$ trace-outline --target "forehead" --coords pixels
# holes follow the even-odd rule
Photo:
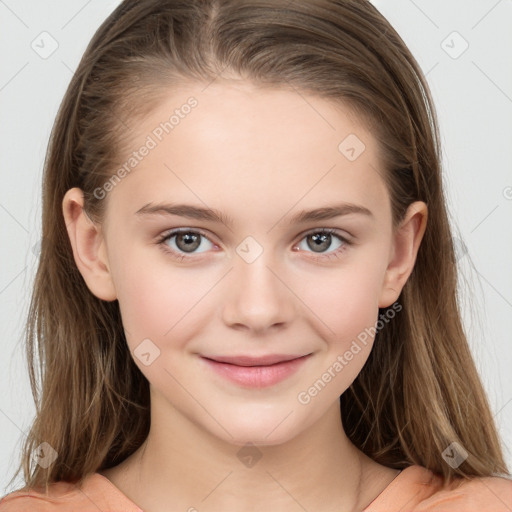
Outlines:
[[[120,158],[119,165],[129,170],[110,193],[109,202],[116,206],[114,210],[133,213],[145,204],[172,200],[201,202],[219,210],[230,210],[225,213],[236,218],[243,211],[261,215],[258,220],[267,222],[298,204],[301,208],[344,199],[366,205],[378,205],[386,191],[379,164],[376,140],[352,110],[345,105],[289,88],[261,88],[246,82],[216,82],[209,84],[191,84],[169,91],[157,107],[150,112],[133,129],[130,145]],[[261,217],[266,211],[268,219]]]

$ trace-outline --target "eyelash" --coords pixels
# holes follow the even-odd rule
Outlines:
[[[181,233],[189,233],[201,235],[213,244],[216,245],[207,235],[200,230],[188,228],[177,228],[162,234],[158,238],[156,242],[162,249],[167,254],[180,261],[187,260],[194,258],[193,253],[188,254],[184,253],[177,253],[174,249],[170,249],[166,243],[168,240]],[[310,235],[319,234],[324,234],[333,235],[341,241],[343,245],[331,252],[323,254],[319,256],[311,256],[309,257],[315,260],[329,260],[334,258],[338,258],[347,247],[352,245],[351,241],[336,232],[337,230],[330,228],[319,228],[308,232],[303,235],[299,242]]]

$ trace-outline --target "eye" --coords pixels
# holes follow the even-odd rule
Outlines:
[[[324,228],[325,229],[319,229],[307,233],[298,245],[299,249],[308,251],[310,248],[313,253],[321,255],[318,258],[327,257],[338,257],[341,252],[345,250],[347,246],[351,245],[351,242],[336,232],[336,230]],[[336,238],[338,242],[334,247],[334,251],[324,252],[328,249],[333,248],[333,241]]]
[[[199,231],[187,228],[179,228],[167,232],[161,235],[156,243],[168,254],[181,261],[185,259],[193,257],[194,254],[199,254],[218,247],[209,239],[207,235]],[[327,259],[333,257],[337,258],[351,243],[348,239],[337,233],[335,229],[321,228],[305,234],[297,246],[292,249],[295,251],[299,250],[318,254],[318,256],[310,256],[316,259]],[[334,239],[339,240],[334,249],[326,252],[326,249],[332,249]],[[302,245],[305,241],[306,248]]]
[[[217,246],[214,245],[204,233],[190,229],[184,228],[180,228],[163,234],[158,240],[157,243],[162,246],[163,250],[170,253],[180,259],[187,258],[187,254],[195,254],[205,252]],[[198,248],[202,248],[202,250],[197,250]],[[207,243],[203,243],[205,240]]]

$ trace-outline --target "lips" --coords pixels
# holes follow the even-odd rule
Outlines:
[[[268,366],[289,361],[303,357],[303,355],[293,355],[271,354],[273,355],[259,356],[251,356],[247,355],[235,356],[202,356],[208,359],[221,363],[231,364],[238,366]]]
[[[239,386],[246,388],[262,388],[271,386],[285,380],[298,371],[298,370],[312,354],[302,355],[294,355],[272,354],[258,357],[246,355],[234,356],[200,356],[207,368],[211,369],[214,373]]]

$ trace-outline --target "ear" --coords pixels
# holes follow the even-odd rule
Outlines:
[[[390,260],[387,267],[379,300],[379,308],[387,307],[394,303],[398,298],[402,289],[413,270],[418,250],[426,228],[428,213],[427,205],[424,202],[418,201],[413,203],[409,206],[403,219],[393,234],[393,242],[390,256]]]
[[[84,202],[82,189],[74,187],[66,192],[62,203],[63,213],[68,234],[71,244],[75,262],[89,289],[97,297],[106,301],[114,301],[117,296],[109,268],[105,242],[101,231],[101,227],[96,225],[87,215],[83,209]]]

